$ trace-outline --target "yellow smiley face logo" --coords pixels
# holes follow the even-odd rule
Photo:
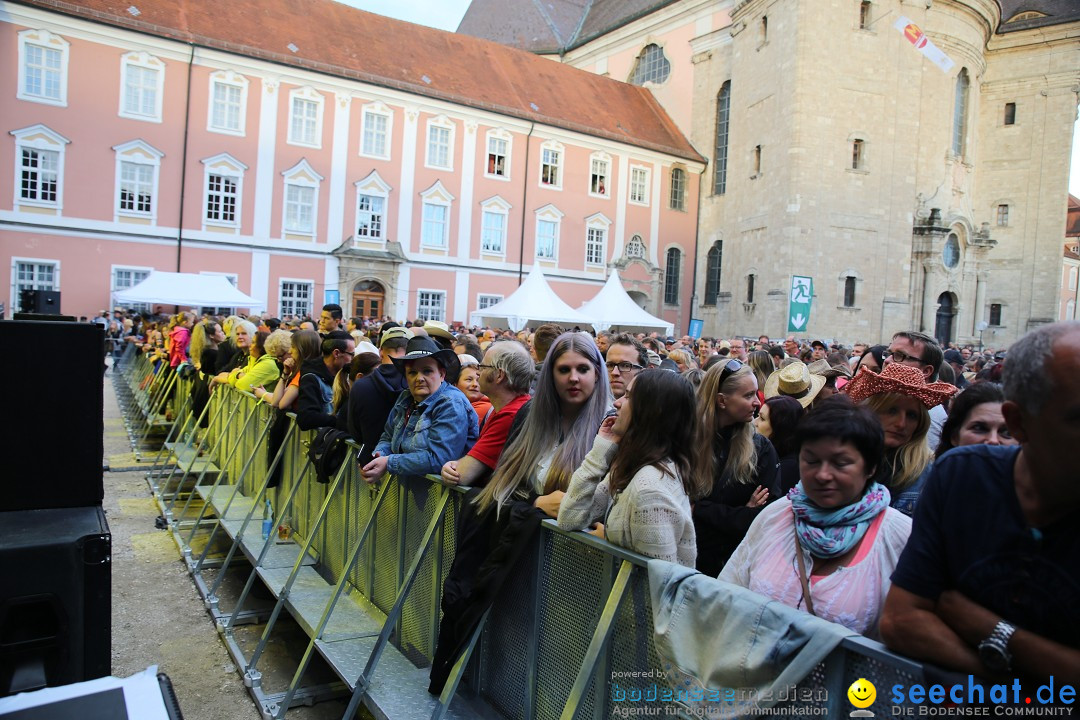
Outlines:
[[[859,678],[849,687],[847,695],[849,700],[854,707],[862,709],[867,708],[873,704],[876,698],[876,689],[874,685],[864,678]]]

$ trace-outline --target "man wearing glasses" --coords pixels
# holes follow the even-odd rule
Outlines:
[[[613,399],[617,400],[625,395],[627,386],[634,377],[648,366],[648,358],[647,351],[644,345],[629,334],[623,333],[611,338],[606,357],[606,365]]]
[[[928,383],[937,381],[939,370],[943,360],[943,351],[936,339],[929,335],[915,331],[902,331],[894,335],[890,344],[883,356],[884,364],[898,363],[920,369]],[[947,417],[947,412],[940,404],[930,409],[931,427],[927,435],[927,441],[931,451],[936,450],[940,437],[941,428]]]

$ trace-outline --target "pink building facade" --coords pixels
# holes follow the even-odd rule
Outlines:
[[[527,81],[534,61],[569,98],[586,90],[631,99],[622,135],[582,114],[580,121],[491,103],[470,93],[469,82],[448,72],[415,86],[368,74],[362,53],[351,67],[313,56],[290,64],[268,29],[263,50],[232,39],[227,21],[191,45],[173,36],[198,29],[178,26],[149,7],[131,18],[106,18],[105,23],[28,4],[3,3],[0,48],[8,94],[0,113],[7,140],[0,145],[0,224],[0,249],[10,269],[0,290],[9,318],[23,287],[59,290],[64,314],[91,315],[114,304],[112,293],[140,281],[151,269],[226,275],[272,316],[306,314],[337,298],[347,314],[466,322],[470,314],[511,294],[534,264],[540,264],[556,292],[574,308],[596,295],[613,267],[640,305],[686,330],[693,282],[699,182],[705,164],[656,104],[650,120],[628,86],[474,38],[454,36],[337,6],[326,10],[368,32],[447,35],[502,62],[521,64]]]

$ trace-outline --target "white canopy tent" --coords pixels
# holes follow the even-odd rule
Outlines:
[[[669,336],[674,334],[674,324],[650,314],[636,304],[623,287],[617,271],[613,270],[608,280],[598,294],[579,309],[582,314],[591,318],[590,322],[597,332],[609,331],[622,332],[640,332],[659,331]]]
[[[133,287],[115,292],[115,301],[123,303],[154,303],[187,307],[230,307],[263,310],[264,303],[238,290],[223,276],[168,272],[154,270],[143,281]]]
[[[592,320],[586,315],[572,308],[559,298],[548,284],[540,268],[535,265],[525,280],[511,296],[496,304],[470,314],[470,322],[475,325],[489,325],[503,320],[512,331],[517,332],[531,323],[540,323],[549,322],[567,326],[586,326],[592,324]]]

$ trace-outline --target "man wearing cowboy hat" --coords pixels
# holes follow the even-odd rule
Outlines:
[[[446,462],[458,458],[474,444],[478,436],[478,418],[467,398],[460,390],[446,381],[447,375],[460,372],[458,356],[452,349],[441,348],[429,337],[413,337],[408,343],[404,356],[391,359],[408,384],[407,391],[401,393],[391,412],[371,460],[361,470],[367,482],[376,482],[386,473],[404,476],[419,476],[439,473]]]
[[[1003,415],[1019,447],[977,445],[953,449],[935,462],[916,511],[912,533],[894,573],[879,626],[888,646],[906,655],[964,673],[990,678],[1018,677],[1033,686],[1051,676],[1058,687],[1080,685],[1080,624],[1076,620],[1076,602],[1080,579],[1080,466],[1075,456],[1080,437],[1080,322],[1065,322],[1042,326],[1022,338],[1010,349],[1005,370]]]
[[[764,397],[768,399],[781,395],[791,397],[799,402],[803,408],[807,408],[817,397],[826,382],[826,378],[819,374],[812,374],[809,370],[807,365],[799,361],[795,361],[781,369],[772,373],[766,380],[763,390]]]

